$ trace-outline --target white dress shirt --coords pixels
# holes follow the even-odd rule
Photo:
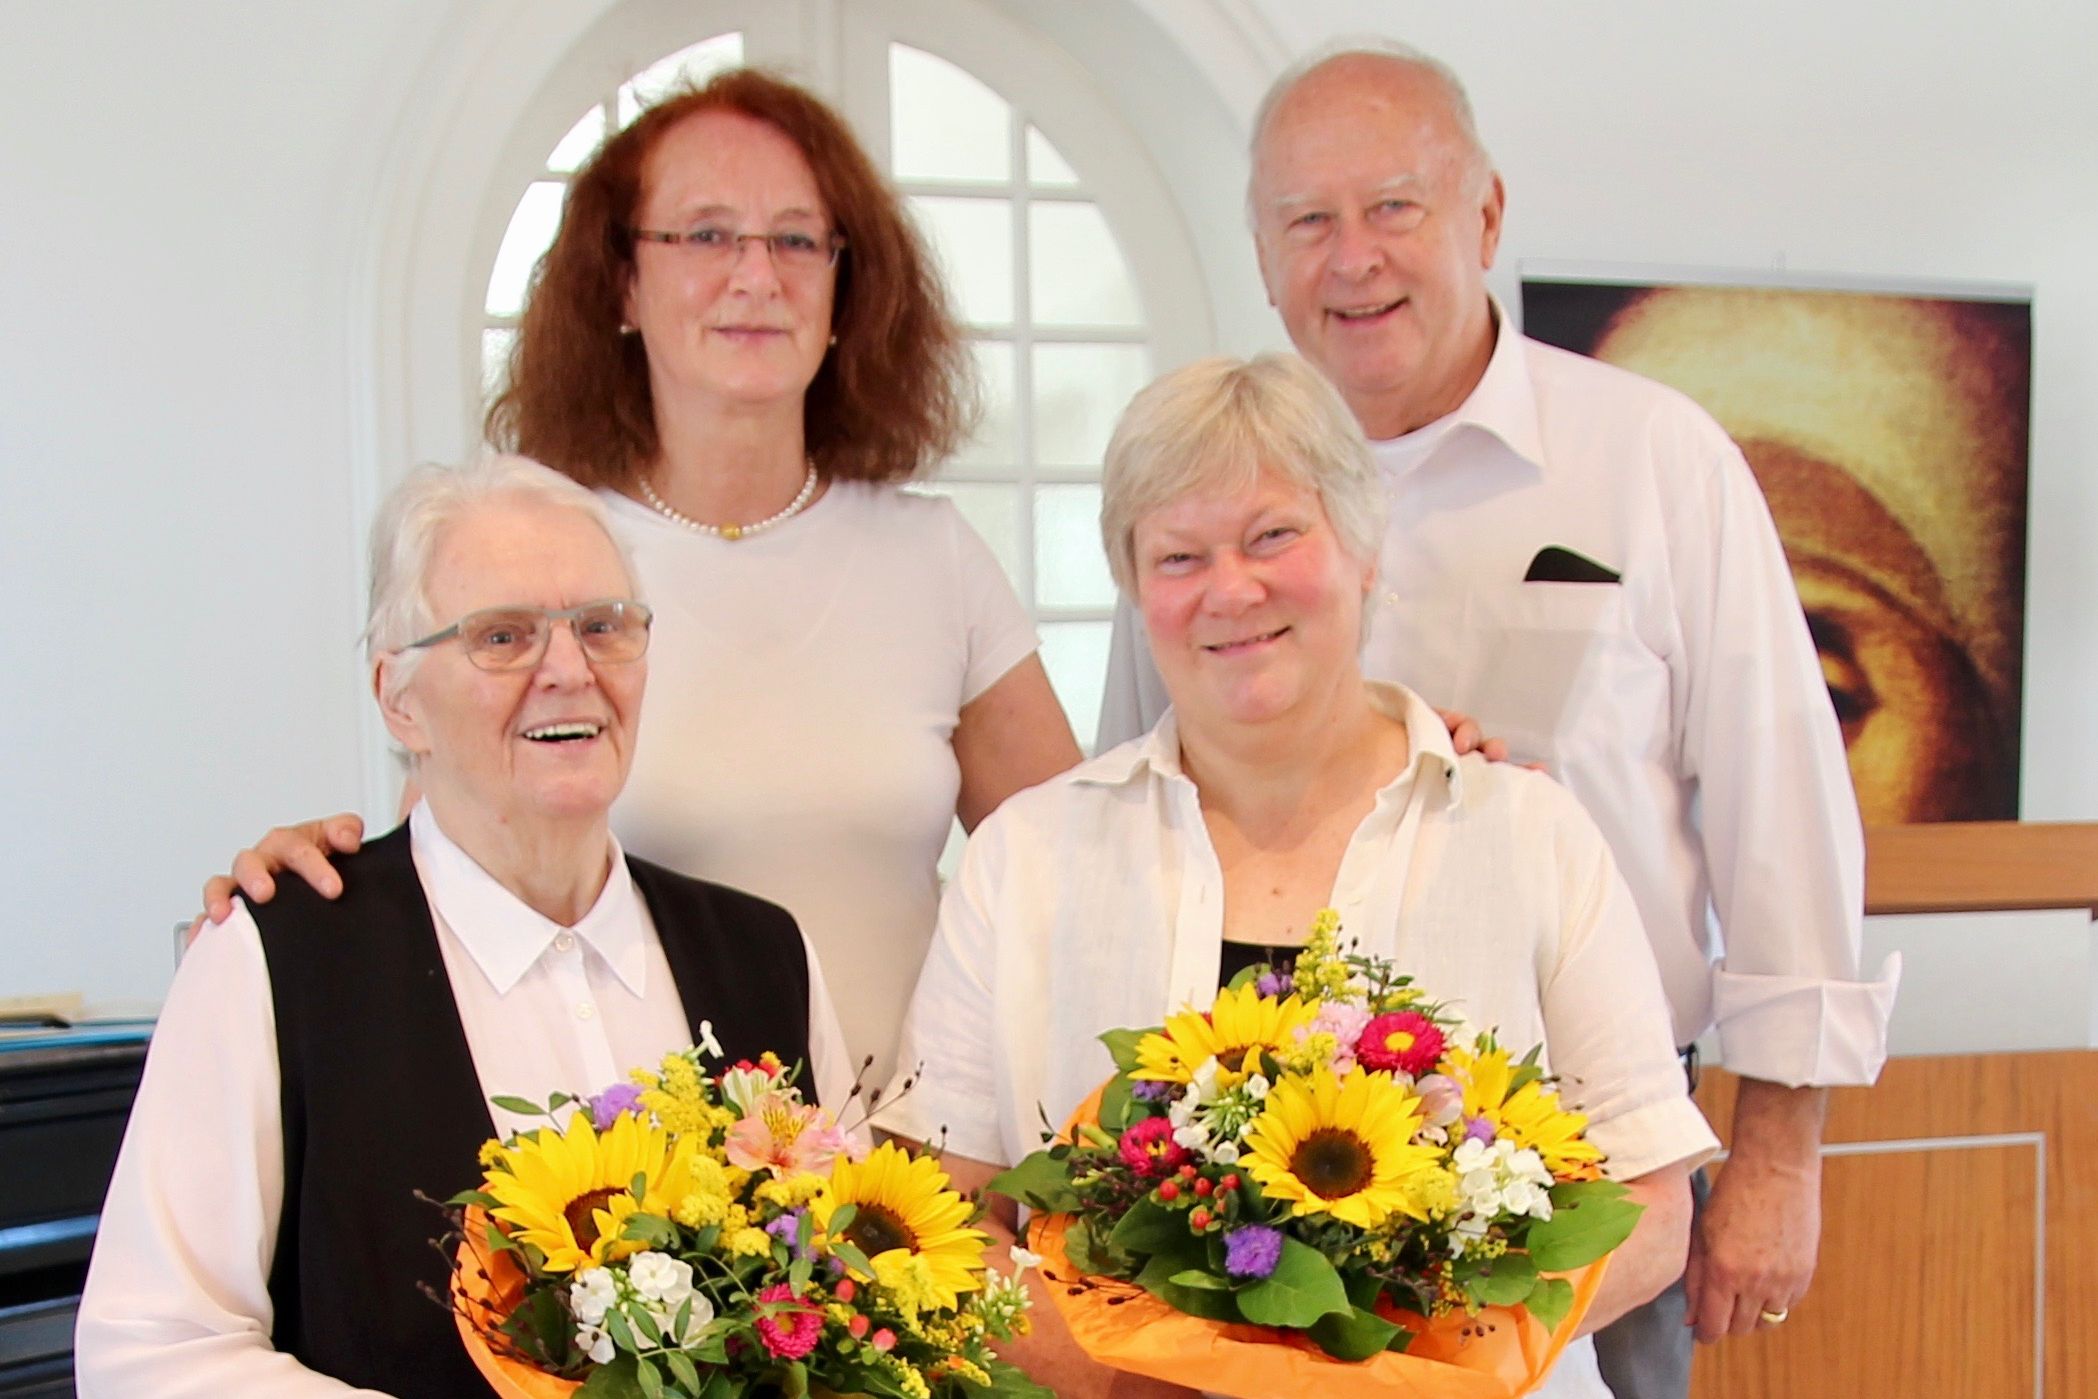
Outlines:
[[[1632,891],[1661,969],[1679,1045],[1717,1026],[1723,1062],[1740,1074],[1789,1085],[1870,1083],[1883,1062],[1899,959],[1861,977],[1862,835],[1839,730],[1776,532],[1747,463],[1720,427],[1685,397],[1648,379],[1520,337],[1497,308],[1498,340],[1486,373],[1457,412],[1400,439],[1372,444],[1386,484],[1390,516],[1363,665],[1368,675],[1407,682],[1508,741],[1516,759],[1541,762],[1576,794],[1603,832]],[[1163,704],[1128,616],[1120,617],[1101,734],[1124,735]],[[1557,545],[1619,574],[1621,582],[1524,581],[1538,553]]]
[[[242,903],[224,923],[207,929],[184,957],[160,1018],[99,1226],[77,1330],[77,1384],[82,1399],[215,1399],[249,1395],[285,1399],[369,1393],[308,1370],[271,1346],[273,1310],[268,1288],[284,1192],[280,1088],[268,968],[256,924]],[[410,813],[411,848],[482,1091],[544,1102],[552,1092],[595,1093],[693,1040],[658,934],[615,840],[605,887],[588,913],[570,928],[551,922],[509,893],[440,830],[425,803]],[[815,958],[808,954],[811,1075],[823,1102],[842,1105],[851,1089],[852,1068]],[[501,1134],[531,1123],[501,1109],[490,1109]],[[374,1130],[383,1130],[384,1102],[373,1102]]]

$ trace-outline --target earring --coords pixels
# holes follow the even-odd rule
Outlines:
[[[619,334],[623,337],[637,335],[637,327],[629,323],[622,321],[619,327]]]
[[[838,338],[837,334],[833,333],[828,337],[828,345],[831,347],[836,347],[838,343]]]

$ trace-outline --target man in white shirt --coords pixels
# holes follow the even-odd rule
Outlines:
[[[1687,1393],[1689,1326],[1707,1341],[1781,1323],[1810,1282],[1819,1236],[1819,1138],[1828,1085],[1872,1082],[1883,1059],[1896,967],[1859,979],[1863,840],[1836,724],[1769,514],[1739,453],[1706,414],[1660,385],[1521,339],[1484,288],[1500,232],[1505,197],[1454,76],[1425,56],[1400,50],[1343,52],[1298,68],[1275,85],[1256,120],[1250,211],[1265,284],[1298,349],[1336,385],[1372,441],[1391,501],[1378,604],[1363,657],[1366,674],[1403,680],[1507,739],[1515,757],[1543,762],[1581,798],[1611,843],[1653,944],[1682,1046],[1716,1026],[1725,1062],[1744,1078],[1733,1125],[1734,1154],[1701,1213],[1684,1285],[1605,1345],[1605,1373],[1621,1397]],[[1119,619],[1100,736],[1103,746],[1141,731],[1164,703],[1127,610]]]

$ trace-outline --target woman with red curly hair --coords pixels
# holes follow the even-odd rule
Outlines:
[[[974,409],[967,354],[930,256],[895,195],[836,113],[798,85],[743,68],[662,101],[609,139],[573,181],[556,240],[539,265],[504,389],[487,416],[490,442],[550,465],[601,494],[658,609],[643,753],[612,820],[626,848],[684,873],[751,890],[793,910],[838,986],[849,1045],[885,1078],[898,1024],[935,919],[937,858],[956,815],[970,829],[1009,795],[1071,766],[1080,755],[1039,661],[1032,627],[989,551],[948,501],[897,491],[961,445]],[[235,862],[235,877],[252,900],[272,893],[271,870],[289,866],[326,893],[340,886],[325,853],[355,846],[361,832],[354,816],[277,830]],[[226,912],[235,882],[216,879],[205,893],[214,917]]]

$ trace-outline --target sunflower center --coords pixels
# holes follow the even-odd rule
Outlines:
[[[1358,1193],[1370,1184],[1374,1173],[1374,1159],[1367,1145],[1352,1132],[1330,1127],[1312,1132],[1300,1142],[1290,1160],[1290,1172],[1311,1192],[1325,1199],[1339,1199]]]
[[[599,1232],[593,1216],[596,1210],[603,1207],[613,1197],[624,1192],[607,1187],[590,1191],[576,1197],[564,1208],[563,1214],[579,1249],[590,1250],[599,1239]]]
[[[917,1244],[915,1234],[899,1215],[884,1206],[861,1203],[845,1236],[870,1259],[897,1248],[916,1250]]]

